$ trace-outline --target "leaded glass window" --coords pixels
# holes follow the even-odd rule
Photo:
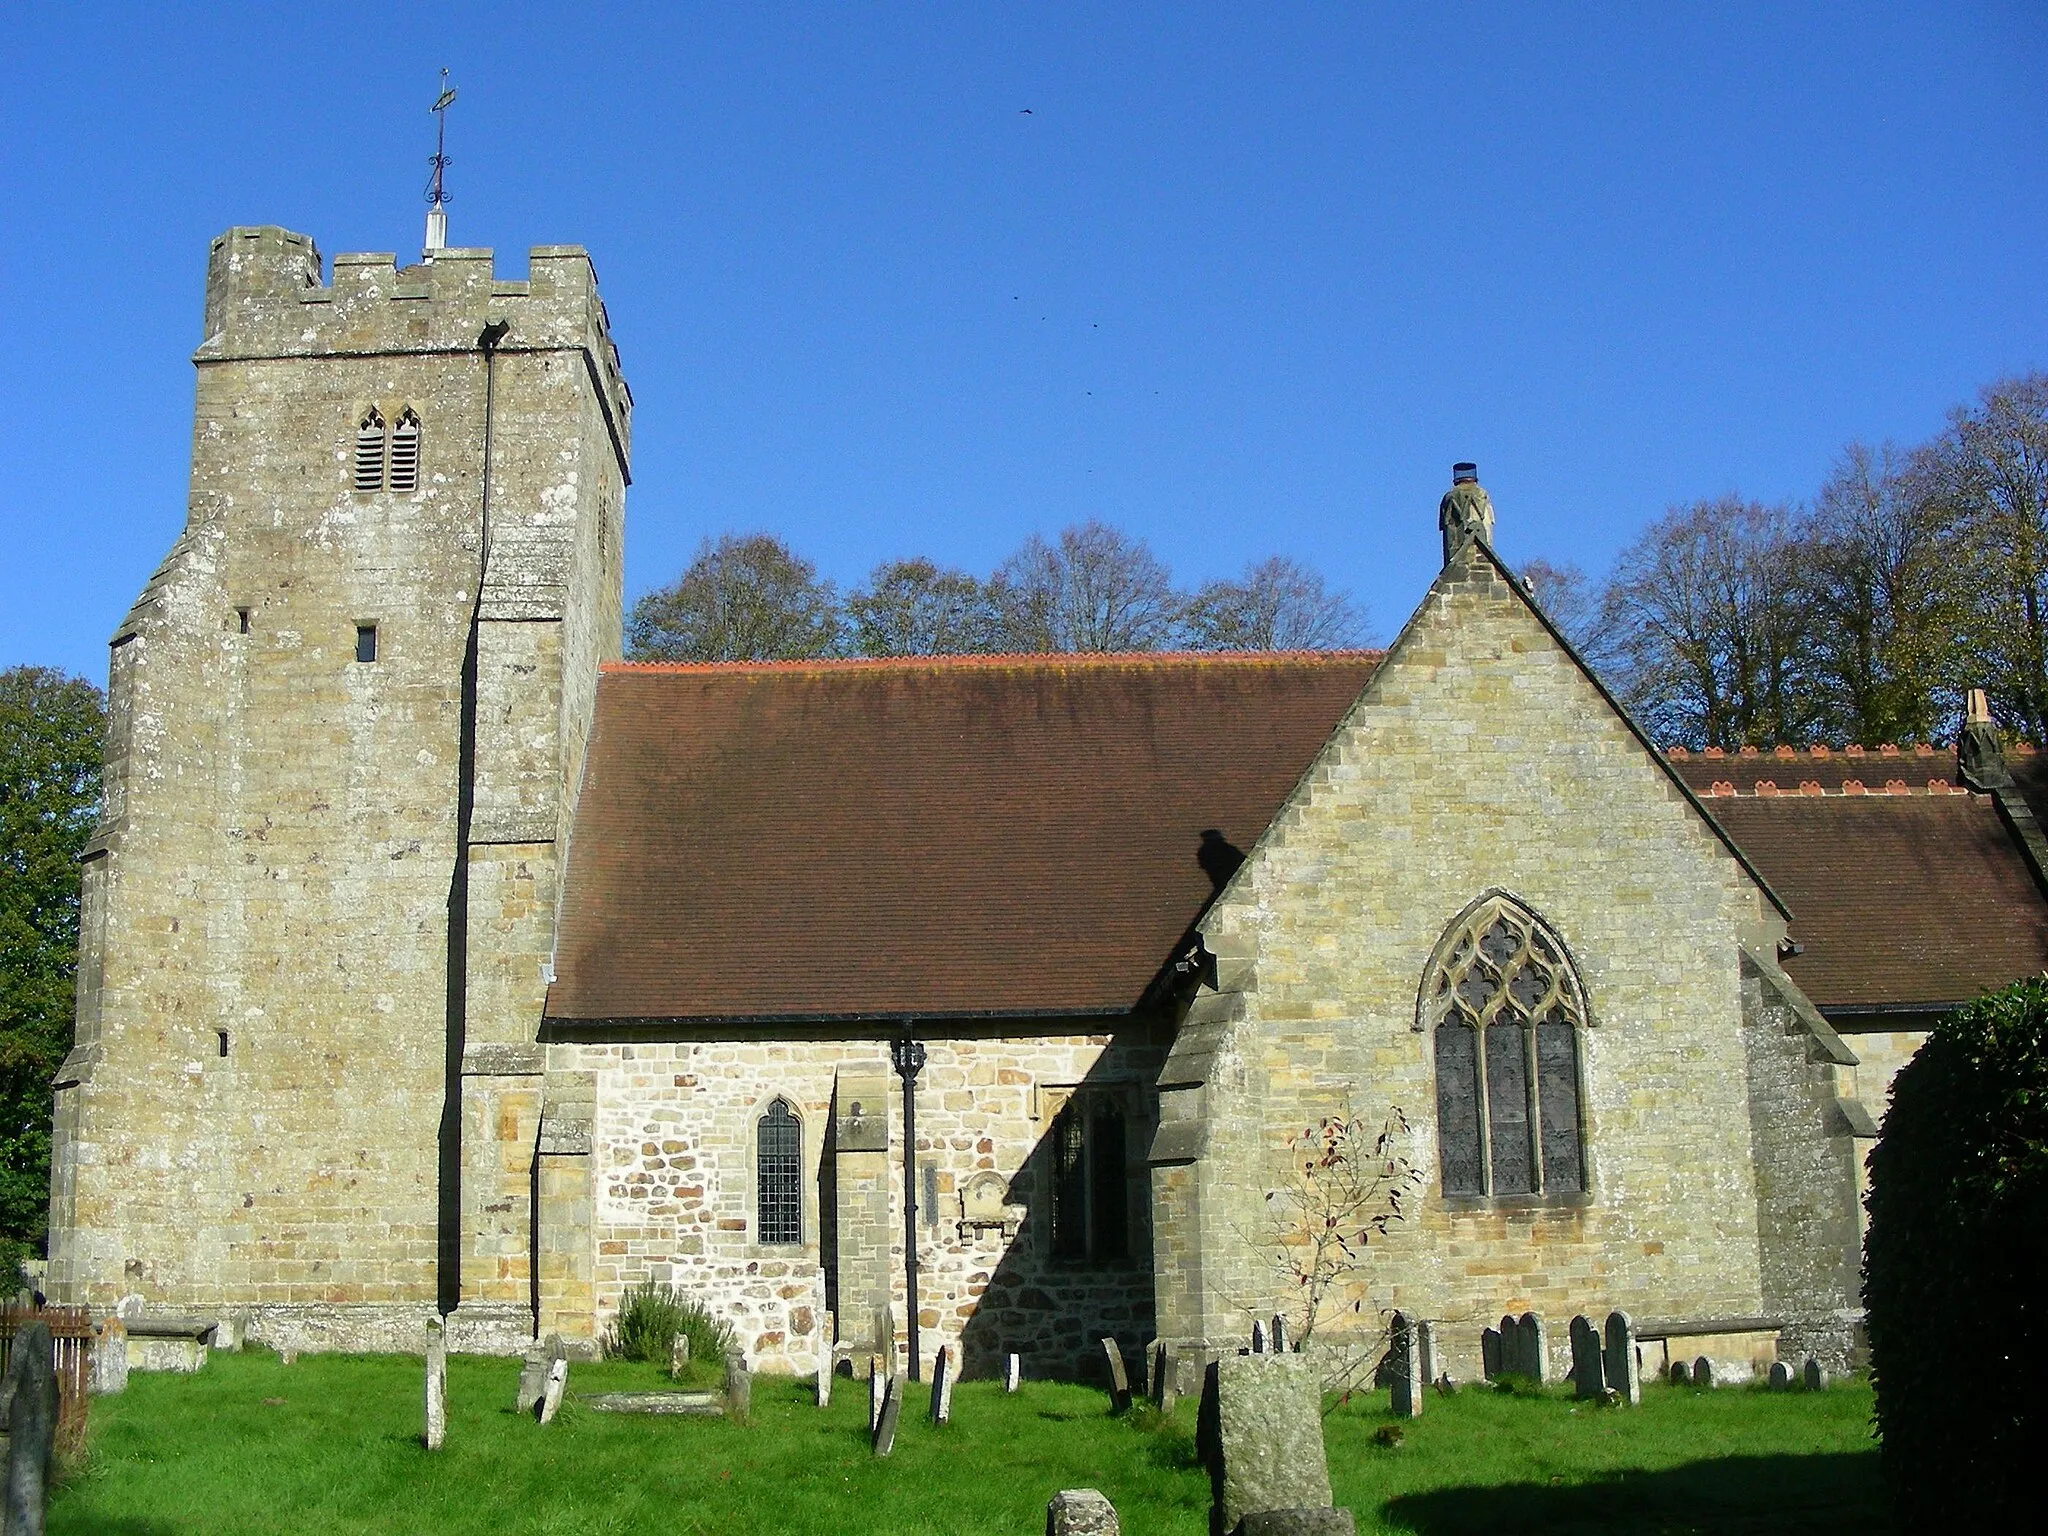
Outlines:
[[[757,1219],[758,1241],[765,1244],[793,1244],[801,1241],[801,1126],[787,1102],[777,1098],[765,1111],[757,1124]]]
[[[1561,940],[1532,912],[1509,896],[1497,896],[1480,903],[1448,932],[1424,984],[1418,1026],[1429,1032],[1435,1051],[1441,1180],[1445,1194],[1498,1196],[1581,1192],[1585,1189],[1578,1032],[1587,1020],[1583,996]]]

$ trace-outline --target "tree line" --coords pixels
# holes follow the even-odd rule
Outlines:
[[[883,562],[860,585],[844,593],[783,542],[765,533],[707,539],[678,581],[647,593],[634,604],[626,625],[627,656],[636,660],[715,661],[1008,653],[1340,649],[1366,643],[1365,609],[1303,563],[1279,555],[1251,563],[1238,578],[1210,581],[1189,592],[1175,587],[1169,569],[1144,543],[1096,520],[1064,528],[1052,541],[1034,534],[985,578],[920,557]]]
[[[1764,504],[1731,496],[1671,508],[1623,552],[1606,580],[1594,584],[1576,567],[1534,561],[1523,571],[1539,601],[1658,740],[1700,749],[1830,742],[1872,745],[1949,739],[1956,733],[1966,690],[1985,687],[2002,725],[2038,745],[2048,741],[2048,374],[2032,373],[1993,382],[1924,443],[1908,447],[1849,444],[1810,503]]]

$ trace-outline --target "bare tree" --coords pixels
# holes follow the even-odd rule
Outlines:
[[[814,566],[771,535],[725,535],[702,544],[691,564],[675,584],[646,593],[634,605],[627,623],[627,655],[638,660],[701,661],[811,658],[833,653],[839,625],[835,588],[818,577]]]
[[[1586,659],[1593,660],[1599,628],[1600,598],[1582,568],[1573,563],[1556,564],[1540,558],[1525,562],[1518,573],[1539,608]]]
[[[1320,574],[1290,558],[1275,556],[1248,566],[1240,580],[1216,580],[1202,586],[1187,604],[1183,621],[1190,648],[1205,651],[1326,650],[1363,645],[1366,629],[1365,613],[1345,592],[1329,592]]]
[[[898,656],[983,653],[997,648],[1001,635],[1000,613],[989,586],[966,572],[941,568],[923,557],[878,564],[864,586],[850,595],[845,602],[845,625],[851,650],[865,656]]]
[[[1615,659],[1620,694],[1654,734],[1675,744],[1729,748],[1806,740],[1820,717],[1804,672],[1806,617],[1800,590],[1800,570],[1787,509],[1728,497],[1673,509],[1623,553],[1603,597],[1599,624]]]
[[[1983,390],[1976,406],[1955,409],[1946,430],[1915,459],[1931,508],[1956,535],[1966,611],[1961,624],[1964,652],[1980,675],[1962,681],[1987,685],[2000,716],[2037,743],[2048,743],[2048,374],[2032,373],[1994,382]]]
[[[1035,535],[1003,563],[991,581],[1002,620],[1003,650],[1073,652],[1139,651],[1157,649],[1170,638],[1181,608],[1167,569],[1144,543],[1094,520],[1065,528],[1053,544]]]
[[[1966,616],[1956,538],[1937,501],[1892,448],[1845,447],[1800,531],[1805,551],[1803,588],[1811,679],[1830,736],[1868,744],[1926,740],[1958,714],[1956,635]]]

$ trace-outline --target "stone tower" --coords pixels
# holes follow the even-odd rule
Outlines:
[[[401,271],[390,254],[338,256],[329,287],[308,237],[264,226],[229,230],[210,250],[186,526],[112,639],[105,819],[86,856],[77,1042],[57,1081],[49,1283],[53,1298],[102,1304],[137,1295],[150,1310],[250,1309],[258,1337],[310,1346],[389,1347],[438,1309],[465,1348],[513,1347],[534,1325],[531,1192],[544,1053],[536,1038],[551,961],[558,861],[578,784],[600,662],[619,654],[630,402],[588,257],[580,247],[535,247],[527,281],[497,280],[488,250],[450,248]]]

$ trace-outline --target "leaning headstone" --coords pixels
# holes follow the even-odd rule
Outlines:
[[[1425,1379],[1421,1370],[1421,1352],[1414,1334],[1414,1326],[1402,1312],[1393,1313],[1388,1356],[1391,1380],[1390,1409],[1396,1418],[1416,1418],[1423,1412]]]
[[[1675,1359],[1670,1362],[1668,1374],[1671,1384],[1678,1386],[1688,1385],[1690,1380],[1689,1370],[1686,1362],[1682,1359]]]
[[[1569,1337],[1572,1363],[1570,1376],[1576,1398],[1583,1400],[1603,1400],[1606,1392],[1604,1352],[1600,1336],[1588,1318],[1581,1314],[1573,1317],[1569,1326]]]
[[[1438,1348],[1435,1323],[1427,1320],[1418,1320],[1415,1324],[1415,1338],[1423,1381],[1427,1384],[1433,1384],[1443,1376],[1444,1371]]]
[[[1122,1414],[1129,1409],[1131,1401],[1131,1391],[1123,1357],[1117,1341],[1112,1337],[1104,1337],[1101,1342],[1108,1362],[1113,1413]]]
[[[1703,1355],[1694,1360],[1691,1372],[1691,1384],[1697,1387],[1711,1387],[1715,1385],[1715,1374],[1713,1364],[1709,1358]]]
[[[1276,1313],[1271,1320],[1269,1339],[1271,1352],[1278,1354],[1286,1352],[1286,1334],[1284,1317]]]
[[[886,1397],[889,1382],[892,1378],[881,1368],[880,1357],[872,1360],[868,1378],[869,1394],[869,1413],[871,1434],[879,1425]]]
[[[1021,1383],[1021,1356],[1015,1352],[1008,1352],[1005,1357],[1004,1380],[1004,1392],[1013,1394],[1019,1391]]]
[[[1056,1493],[1047,1506],[1046,1536],[1119,1536],[1119,1522],[1113,1506],[1103,1494],[1094,1489],[1069,1489]]]
[[[1532,1312],[1524,1312],[1519,1323],[1519,1343],[1523,1364],[1520,1373],[1540,1384],[1548,1381],[1548,1362],[1546,1330],[1542,1319]]]
[[[95,1394],[115,1394],[125,1391],[128,1379],[127,1334],[125,1321],[117,1315],[109,1315],[98,1324],[89,1363],[89,1391]]]
[[[58,1424],[59,1398],[53,1339],[47,1323],[33,1320],[23,1324],[15,1336],[0,1398],[6,1400],[0,1421],[9,1431],[4,1523],[7,1536],[42,1536],[52,1457]]]
[[[725,1383],[726,1417],[744,1424],[750,1418],[751,1396],[751,1373],[744,1354],[741,1350],[731,1350],[725,1356]]]
[[[1621,1401],[1630,1405],[1639,1405],[1641,1401],[1641,1367],[1631,1317],[1625,1312],[1617,1310],[1609,1313],[1605,1323],[1604,1364],[1607,1385],[1618,1394]]]
[[[1790,1367],[1784,1361],[1773,1361],[1768,1376],[1768,1390],[1775,1392],[1786,1392],[1792,1390],[1795,1384],[1795,1377]]]
[[[1252,1324],[1251,1337],[1251,1352],[1255,1355],[1265,1353],[1265,1337],[1260,1323],[1255,1319]]]
[[[550,1423],[559,1411],[566,1387],[569,1362],[565,1357],[557,1357],[550,1360],[538,1411],[539,1422],[544,1425]]]
[[[1482,1331],[1482,1379],[1492,1382],[1504,1374],[1504,1336],[1500,1329],[1488,1328]]]
[[[1213,1505],[1210,1530],[1233,1533],[1248,1515],[1270,1511],[1329,1508],[1331,1489],[1323,1439],[1322,1386],[1317,1363],[1310,1355],[1226,1356],[1208,1366],[1196,1439],[1197,1450],[1210,1474]]]
[[[891,1454],[901,1409],[903,1378],[892,1375],[886,1378],[885,1396],[879,1417],[872,1431],[871,1448],[874,1455],[886,1457]]]
[[[445,1438],[446,1426],[446,1329],[438,1318],[428,1322],[425,1357],[424,1422],[424,1447],[431,1451],[440,1449]]]
[[[1804,1388],[1809,1391],[1823,1391],[1829,1384],[1828,1374],[1815,1357],[1809,1356],[1803,1368],[1802,1377]]]
[[[937,1353],[933,1368],[929,1409],[930,1420],[935,1425],[943,1425],[949,1422],[954,1378],[951,1361],[951,1346],[942,1346]]]

